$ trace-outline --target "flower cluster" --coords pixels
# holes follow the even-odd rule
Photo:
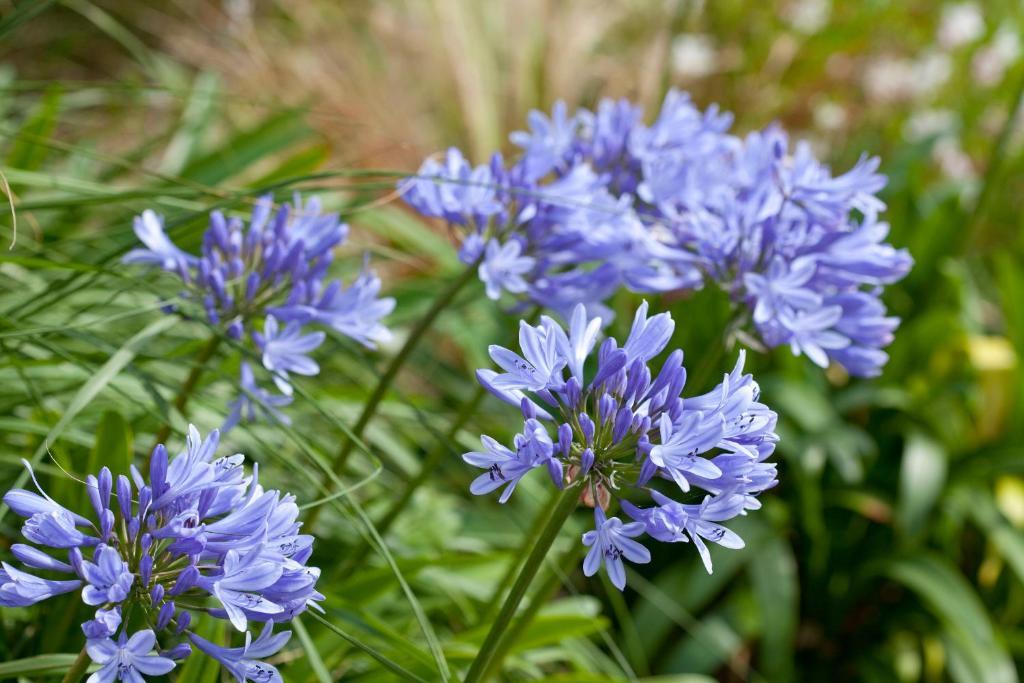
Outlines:
[[[320,569],[305,565],[312,552],[313,536],[299,533],[298,510],[293,497],[259,485],[255,465],[251,476],[245,475],[241,453],[214,459],[220,435],[214,430],[205,441],[191,425],[185,451],[170,461],[164,445],[155,447],[150,462],[148,482],[136,468],[115,480],[106,466],[84,483],[96,518],[90,519],[68,509],[47,495],[32,476],[39,493],[13,488],[2,501],[25,519],[21,534],[34,545],[14,544],[10,551],[27,569],[18,569],[5,562],[0,565],[0,606],[20,607],[80,589],[83,603],[97,608],[93,618],[82,625],[91,659],[102,667],[89,681],[105,683],[165,674],[191,654],[191,643],[220,663],[240,681],[281,681],[275,667],[258,660],[276,653],[289,640],[289,632],[273,633],[272,623],[287,621],[324,597],[315,590]],[[228,620],[238,631],[246,631],[251,620],[267,624],[255,642],[247,632],[245,648],[223,648],[190,631],[195,610]],[[64,579],[43,578],[39,573],[70,576]],[[52,553],[66,553],[66,560],[37,548],[45,546]]]
[[[899,319],[888,316],[880,298],[881,288],[902,278],[913,264],[909,255],[885,242],[889,226],[878,218],[884,206],[875,194],[885,186],[876,159],[862,158],[849,172],[837,176],[815,159],[806,143],[791,148],[786,132],[774,126],[741,138],[729,133],[733,117],[713,107],[701,113],[684,93],[669,92],[656,121],[646,126],[640,108],[627,101],[603,100],[595,111],[580,109],[570,116],[563,102],[556,104],[550,116],[534,111],[529,116],[529,131],[511,135],[523,154],[510,166],[497,154],[489,164],[473,168],[457,150],[449,150],[443,162],[428,158],[416,176],[401,183],[404,198],[422,215],[442,218],[463,232],[460,254],[465,263],[476,263],[492,299],[506,291],[565,314],[578,302],[599,313],[598,305],[621,285],[638,292],[662,292],[698,288],[711,281],[728,292],[767,346],[787,345],[823,367],[833,360],[857,376],[878,375]]]
[[[536,326],[520,322],[520,354],[494,345],[489,354],[502,371],[478,370],[478,380],[498,398],[520,407],[526,424],[510,449],[490,437],[482,436],[483,451],[464,454],[465,462],[485,470],[470,486],[473,494],[485,494],[503,487],[499,502],[506,502],[520,480],[532,470],[544,467],[557,487],[580,486],[584,503],[594,507],[596,527],[582,538],[591,549],[584,562],[585,575],[593,575],[603,563],[613,584],[622,589],[626,583],[622,558],[639,564],[649,561],[649,552],[633,538],[645,534],[661,542],[693,542],[709,572],[712,564],[705,540],[730,548],[742,548],[743,541],[720,523],[761,506],[756,496],[776,483],[776,466],[766,461],[775,449],[777,415],[759,400],[759,387],[749,374],[743,374],[743,353],[732,371],[710,393],[682,399],[686,376],[681,349],[670,353],[656,375],[650,368],[650,361],[666,348],[675,326],[668,312],[648,318],[646,302],[637,310],[628,339],[620,348],[614,338],[604,339],[596,354],[596,368],[586,369],[587,360],[593,357],[601,324],[600,318],[589,318],[582,304],[573,311],[568,332],[547,316]],[[624,524],[619,518],[605,516],[614,496],[633,522]],[[627,498],[648,497],[654,505],[642,508]],[[658,489],[673,488],[681,501]]]
[[[170,241],[163,228],[162,218],[148,210],[134,220],[134,231],[146,247],[129,251],[124,262],[152,265],[177,275],[185,285],[183,296],[201,303],[211,324],[221,326],[232,340],[252,342],[279,393],[275,394],[259,385],[250,364],[242,362],[240,383],[241,391],[223,428],[229,428],[241,420],[251,421],[261,414],[288,421],[278,408],[291,403],[290,374],[318,375],[320,366],[308,356],[325,340],[325,331],[305,332],[305,326],[312,324],[331,328],[370,348],[390,338],[390,331],[379,321],[394,309],[394,299],[379,297],[381,281],[365,264],[361,273],[347,288],[338,279],[326,279],[334,248],[346,241],[348,227],[334,214],[323,214],[317,199],[274,207],[269,195],[257,201],[247,227],[240,219],[226,217],[219,211],[212,212],[199,257],[185,252]]]

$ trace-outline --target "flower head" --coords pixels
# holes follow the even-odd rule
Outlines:
[[[147,248],[132,250],[124,262],[155,266],[179,276],[184,286],[182,297],[201,305],[210,324],[222,327],[227,337],[252,345],[262,359],[262,366],[284,397],[292,396],[290,374],[317,375],[320,367],[308,356],[325,340],[325,331],[306,332],[306,324],[330,328],[371,348],[391,337],[381,320],[394,309],[394,299],[380,297],[380,279],[367,268],[346,288],[340,280],[327,278],[335,248],[346,240],[349,228],[336,215],[322,213],[319,201],[313,198],[304,204],[298,199],[275,210],[269,196],[257,201],[248,225],[214,210],[210,215],[210,225],[203,237],[200,256],[188,254],[172,243],[164,231],[161,218],[149,210],[136,219],[135,232]],[[232,416],[223,427],[264,414],[275,417],[284,402],[269,396],[262,402],[274,408],[264,411],[239,409],[252,404],[251,395],[268,393],[258,386],[251,366],[244,364],[240,397],[232,404]]]
[[[97,608],[93,618],[82,624],[89,655],[101,667],[89,681],[142,681],[144,676],[164,675],[191,652],[186,636],[204,652],[218,659],[231,673],[254,680],[281,680],[275,669],[256,660],[279,650],[289,633],[272,634],[271,623],[286,622],[324,597],[315,590],[320,570],[306,565],[312,551],[313,537],[302,533],[294,497],[261,487],[255,474],[245,474],[242,454],[215,457],[220,435],[215,431],[205,439],[191,426],[184,452],[170,459],[163,444],[153,450],[147,479],[136,469],[115,479],[107,467],[85,480],[95,519],[74,515],[38,488],[39,494],[17,488],[4,495],[4,502],[25,519],[22,534],[39,547],[15,543],[11,551],[31,572],[0,563],[0,607],[22,607],[80,588],[83,603]],[[206,614],[229,621],[236,630],[246,632],[251,621],[265,623],[261,637],[243,649],[221,648],[199,638],[188,630],[194,615],[190,605],[210,601]],[[141,612],[145,619],[124,622],[122,615]],[[154,628],[130,632],[136,623],[148,623]],[[63,579],[42,578],[35,572],[67,576]]]
[[[512,133],[511,140],[523,153],[509,164],[497,154],[490,164],[472,168],[458,151],[449,151],[446,165],[428,159],[417,176],[399,185],[408,204],[425,216],[444,218],[462,239],[460,254],[467,263],[480,263],[479,272],[490,298],[526,299],[567,316],[578,302],[610,323],[610,312],[600,307],[621,286],[640,293],[691,290],[713,283],[728,292],[736,309],[737,329],[748,322],[768,347],[787,346],[822,366],[837,362],[853,375],[876,376],[888,358],[884,351],[899,320],[885,315],[881,288],[905,277],[913,262],[908,253],[887,243],[888,225],[878,218],[885,205],[876,196],[886,183],[877,159],[864,156],[848,172],[836,174],[814,157],[806,143],[791,144],[785,132],[775,125],[740,138],[729,131],[734,117],[712,106],[702,112],[685,93],[672,90],[667,95],[654,122],[645,124],[642,110],[626,100],[602,100],[594,111],[583,108],[571,112],[563,102],[556,103],[550,115],[535,111],[528,116],[529,130]],[[861,312],[869,309],[873,320],[884,320],[884,334],[858,334]]]
[[[543,465],[557,487],[580,486],[582,502],[595,508],[595,529],[582,536],[590,550],[583,565],[589,577],[604,566],[612,583],[621,589],[625,584],[624,560],[639,563],[649,562],[650,554],[635,538],[644,534],[663,542],[691,540],[711,572],[710,558],[703,539],[730,548],[743,547],[737,536],[719,523],[759,507],[758,495],[776,483],[775,467],[766,461],[774,450],[776,414],[760,401],[759,385],[743,371],[743,353],[732,371],[707,394],[683,398],[686,377],[682,350],[671,352],[656,371],[650,362],[664,351],[674,331],[674,322],[666,312],[649,317],[646,302],[637,310],[629,336],[621,347],[611,337],[597,344],[600,321],[590,318],[582,305],[573,310],[568,331],[546,316],[537,326],[520,323],[520,354],[501,347],[490,347],[491,356],[505,372],[478,371],[479,380],[491,393],[522,408],[524,427],[510,449],[489,436],[482,436],[484,451],[464,454],[465,462],[485,470],[471,485],[471,493],[484,494],[502,488],[499,502],[506,502],[521,479]],[[634,521],[626,523],[605,513],[614,498]],[[651,497],[655,507],[641,509],[631,499],[635,494]],[[665,489],[682,496],[685,502],[675,500]]]

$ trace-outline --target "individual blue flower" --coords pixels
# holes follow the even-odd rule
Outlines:
[[[487,470],[472,482],[470,489],[473,494],[480,495],[505,487],[499,499],[503,503],[507,501],[522,477],[541,463],[536,461],[528,454],[510,450],[488,436],[482,436],[481,440],[484,450],[463,454],[463,460],[469,464]]]
[[[246,643],[244,647],[226,648],[217,645],[193,633],[189,633],[190,640],[203,652],[216,660],[240,683],[244,683],[248,680],[260,683],[281,683],[283,679],[275,667],[260,660],[274,655],[286,644],[290,637],[290,631],[272,633],[272,626],[269,622],[256,640],[252,641],[250,633],[246,633]]]
[[[219,211],[211,212],[199,256],[187,254],[174,245],[164,233],[161,219],[149,210],[136,220],[136,232],[147,248],[132,250],[124,261],[154,266],[176,274],[183,282],[182,300],[201,306],[209,323],[222,328],[227,337],[258,350],[264,370],[283,395],[290,398],[292,389],[288,374],[317,375],[320,367],[308,356],[326,337],[322,330],[306,332],[305,325],[327,326],[371,348],[391,337],[381,320],[394,309],[395,299],[380,297],[381,281],[365,264],[361,274],[346,288],[340,280],[327,277],[335,249],[347,239],[348,227],[334,214],[324,214],[317,198],[303,204],[299,198],[276,209],[268,195],[256,201],[248,225]],[[276,418],[285,402],[270,397],[260,402],[273,408],[263,411],[245,409],[253,406],[246,394],[264,394],[250,365],[244,364],[239,384],[242,395],[231,405],[233,416],[225,424],[225,429],[237,423],[244,411],[250,419],[259,415]]]
[[[116,549],[105,545],[101,545],[96,548],[93,562],[83,561],[81,566],[83,576],[87,584],[83,590],[82,600],[89,605],[101,605],[107,603],[121,603],[127,597],[135,578],[128,565]]]
[[[620,590],[624,590],[626,579],[623,558],[631,562],[641,564],[650,562],[651,557],[649,551],[642,545],[632,539],[643,534],[645,530],[644,524],[635,522],[624,525],[618,517],[607,519],[601,507],[597,506],[594,510],[595,524],[596,528],[583,534],[582,541],[585,546],[590,547],[583,564],[584,575],[590,577],[603,565],[612,584]]]
[[[613,337],[597,343],[600,321],[589,316],[581,304],[572,313],[568,332],[547,315],[536,325],[520,323],[520,354],[501,347],[490,347],[491,357],[507,372],[477,371],[482,385],[500,398],[519,407],[525,423],[510,449],[489,436],[481,436],[485,450],[464,454],[464,461],[485,471],[474,480],[469,490],[479,495],[503,488],[499,502],[506,503],[521,480],[543,465],[556,487],[579,486],[583,502],[595,508],[596,527],[583,537],[590,550],[583,568],[590,577],[604,564],[612,583],[621,589],[626,585],[623,561],[647,562],[650,554],[634,539],[645,532],[655,540],[676,541],[689,534],[710,571],[710,557],[700,538],[735,548],[735,536],[718,531],[719,523],[760,507],[757,496],[776,484],[776,469],[768,460],[777,442],[775,413],[760,401],[760,388],[751,376],[743,373],[744,354],[718,385],[705,394],[683,398],[686,376],[682,350],[672,351],[657,369],[651,362],[666,349],[675,327],[670,314],[649,315],[646,302],[638,308],[627,341],[621,348]],[[631,502],[622,498],[619,505],[637,521],[628,525],[605,513],[615,498],[626,493],[651,496],[662,508],[651,521]],[[654,482],[673,482],[680,493],[702,491],[706,501],[699,506],[676,508],[663,501]],[[587,361],[597,361],[588,371]]]
[[[254,374],[249,363],[243,362],[240,367],[240,393],[236,399],[229,404],[229,412],[222,429],[226,431],[232,428],[241,422],[250,423],[264,419],[268,419],[287,425],[291,425],[291,419],[279,409],[291,404],[293,397],[286,394],[273,394],[256,383]]]
[[[623,503],[625,509],[651,537],[664,542],[681,542],[692,541],[699,554],[708,573],[712,573],[712,564],[709,550],[703,541],[708,540],[728,549],[742,549],[746,544],[737,534],[717,522],[733,518],[745,511],[745,496],[725,494],[705,497],[700,505],[681,504],[659,492],[652,490],[651,495],[657,507],[645,509],[638,508],[627,501]]]
[[[288,380],[289,372],[307,376],[319,374],[319,365],[307,355],[321,345],[327,335],[322,330],[304,335],[301,324],[295,321],[289,322],[282,330],[273,314],[266,317],[263,334],[254,333],[257,347],[262,351],[262,359],[264,367],[273,373],[275,384],[282,393],[291,396],[292,388]]]
[[[503,390],[524,390],[538,391],[558,382],[562,368],[566,366],[569,360],[559,355],[558,338],[552,330],[558,326],[553,322],[535,327],[521,320],[519,337],[522,356],[500,346],[493,345],[488,348],[491,357],[505,372],[493,378],[490,383],[496,388]]]
[[[481,281],[485,283],[487,296],[492,299],[499,299],[502,291],[518,294],[527,291],[528,285],[522,276],[533,268],[536,260],[532,257],[522,256],[522,245],[516,240],[509,240],[504,246],[492,239],[487,245],[484,258],[479,267]]]
[[[190,626],[196,613],[229,621],[236,630],[245,633],[253,622],[266,624],[260,639],[238,657],[218,657],[231,672],[273,672],[253,659],[280,648],[288,633],[273,635],[269,624],[288,621],[325,598],[316,589],[320,569],[308,566],[314,537],[302,533],[294,497],[259,485],[256,468],[246,475],[242,454],[215,457],[220,437],[215,430],[205,439],[190,425],[184,450],[172,459],[162,443],[153,450],[146,478],[137,468],[115,479],[107,467],[84,480],[96,520],[74,517],[43,491],[28,468],[40,494],[17,489],[7,493],[3,501],[26,519],[21,533],[39,547],[15,543],[11,551],[27,568],[71,576],[66,580],[47,579],[0,562],[0,606],[22,607],[81,588],[82,603],[100,608],[82,626],[89,656],[101,667],[91,681],[143,681],[145,676],[164,675],[190,654]],[[92,535],[78,533],[76,525],[90,528]],[[151,625],[152,630],[137,630],[139,624]],[[200,649],[210,654],[212,643]],[[153,652],[159,637],[159,655]]]
[[[164,270],[175,273],[184,278],[197,263],[197,258],[185,252],[175,245],[165,233],[162,218],[149,209],[134,219],[133,228],[136,235],[147,248],[131,250],[124,258],[125,263],[135,263],[156,266]]]
[[[168,673],[176,666],[174,661],[153,652],[156,642],[156,636],[152,630],[143,630],[137,632],[127,639],[123,632],[116,642],[108,638],[89,640],[86,647],[91,660],[100,665],[100,669],[87,678],[87,683],[110,683],[114,681],[127,681],[137,683],[143,680],[143,676],[160,676]]]
[[[82,584],[80,580],[54,580],[44,579],[18,569],[6,563],[0,563],[0,606],[9,607],[22,607],[37,603],[48,598],[78,589]]]

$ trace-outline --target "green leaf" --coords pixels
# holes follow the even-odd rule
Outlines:
[[[957,683],[1016,683],[1018,679],[1014,663],[1002,642],[997,639],[995,628],[980,599],[961,574],[943,558],[931,555],[893,561],[884,572],[917,593],[941,625],[951,660],[957,663],[950,671]]]
[[[317,679],[321,683],[331,683],[332,679],[330,674],[308,632],[299,617],[292,620],[290,625],[295,631],[309,663]]]
[[[310,131],[299,111],[285,111],[271,117],[257,126],[229,139],[220,148],[189,164],[182,172],[182,176],[205,185],[216,185],[241,173],[258,161],[288,148],[309,136]]]
[[[19,26],[42,13],[51,6],[55,0],[23,0],[15,5],[14,10],[4,16],[0,22],[0,39],[4,38]]]
[[[947,470],[947,456],[945,450],[936,440],[916,431],[908,437],[904,449],[899,482],[900,493],[897,520],[908,534],[915,535],[924,528],[930,513],[944,486]]]
[[[757,559],[749,564],[749,572],[760,614],[761,625],[760,672],[770,681],[794,680],[794,650],[799,619],[799,586],[795,559],[789,543],[783,537],[776,537],[756,549]]]
[[[77,659],[77,654],[62,654],[47,654],[24,658],[8,662],[0,663],[0,678],[10,678],[29,675],[30,674],[40,676],[60,674],[66,672]]]
[[[31,115],[22,126],[15,137],[6,159],[6,164],[12,168],[33,171],[39,169],[46,160],[49,150],[41,141],[49,138],[56,126],[59,112],[61,97],[60,90],[54,86],[48,90]]]
[[[133,462],[133,436],[131,427],[127,421],[120,413],[112,411],[105,411],[102,416],[97,426],[94,444],[85,472],[94,474],[101,467],[105,465],[113,472],[128,472]]]
[[[140,347],[152,337],[179,323],[174,316],[164,316],[137,333],[112,355],[79,390],[65,408],[56,424],[51,428],[46,437],[33,454],[30,460],[33,465],[39,462],[51,444],[58,439],[71,422],[92,400],[105,387],[134,359]],[[22,472],[10,488],[21,488],[29,478],[27,472]],[[6,505],[0,505],[0,521],[4,518],[9,509]]]

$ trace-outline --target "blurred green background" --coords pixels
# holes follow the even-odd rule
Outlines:
[[[175,295],[172,279],[120,267],[118,258],[135,243],[130,218],[148,207],[164,214],[178,243],[195,247],[212,206],[245,213],[259,192],[319,194],[353,226],[337,270],[349,277],[369,250],[398,306],[390,320],[398,341],[460,267],[445,232],[420,220],[395,200],[393,173],[413,172],[425,155],[456,144],[479,162],[525,123],[526,111],[561,100],[589,106],[602,96],[629,96],[654,112],[668,87],[687,89],[702,108],[714,103],[734,112],[739,133],[778,121],[841,170],[865,152],[882,157],[892,243],[909,248],[917,263],[909,278],[886,291],[887,304],[904,320],[882,378],[864,382],[821,371],[783,349],[749,359],[766,401],[780,413],[780,486],[763,497],[765,508],[735,526],[748,543],[744,551],[715,550],[711,577],[687,546],[658,547],[652,564],[632,572],[623,596],[553,555],[551,567],[526,600],[531,619],[516,639],[501,680],[618,681],[1017,681],[1024,658],[1024,225],[1024,6],[1015,1],[933,2],[794,0],[789,2],[522,0],[124,2],[0,0],[0,171],[14,211],[0,207],[0,482],[11,485],[24,457],[38,462],[52,494],[83,496],[56,466],[78,474],[144,456],[208,331],[197,321],[155,333],[160,302]],[[316,528],[328,620],[431,681],[436,677],[427,632],[456,672],[465,669],[485,633],[489,597],[546,497],[544,482],[527,480],[509,506],[468,496],[472,472],[456,457],[484,432],[507,437],[516,429],[515,411],[492,400],[450,435],[459,405],[475,392],[472,371],[487,366],[486,345],[510,339],[515,325],[474,286],[445,313],[403,374],[366,436],[393,466],[361,458],[345,503],[322,515]],[[294,430],[263,426],[232,431],[228,445],[261,461],[261,477],[309,502],[320,496],[316,462],[334,451],[373,383],[382,358],[334,336],[318,352],[323,374],[298,384]],[[288,681],[392,680],[374,659],[308,618],[277,663]],[[651,302],[675,313],[677,337],[705,390],[732,364],[736,349],[719,354],[730,311],[722,294],[710,291]],[[0,661],[79,651],[78,598],[65,595],[42,608],[0,611]],[[386,537],[391,564],[377,552],[359,556],[361,514],[378,519],[419,460],[436,447],[452,451]],[[204,432],[219,424],[239,361],[225,357],[208,372],[189,416]],[[68,663],[52,657],[0,668],[0,678],[42,680]],[[177,681],[218,681],[217,669],[194,656]],[[624,293],[614,300],[619,333],[640,298]],[[0,519],[0,544],[18,538],[12,514]],[[408,581],[416,600],[400,589],[396,573]]]

